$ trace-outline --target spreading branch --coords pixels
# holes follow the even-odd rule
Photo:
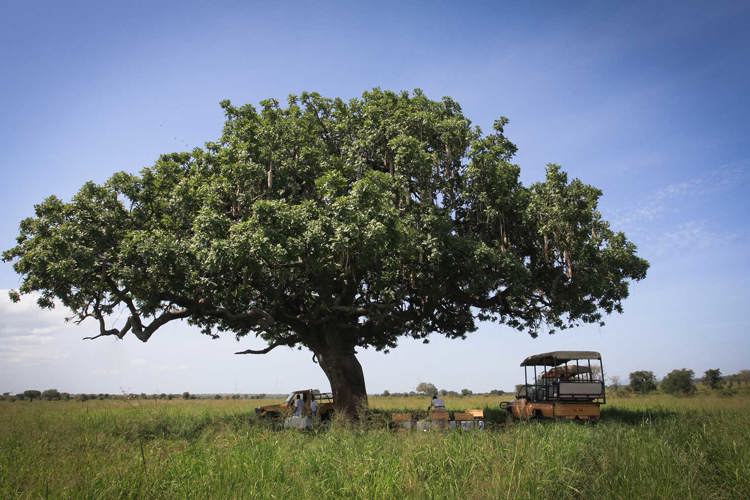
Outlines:
[[[223,320],[231,325],[251,326],[259,328],[271,328],[276,322],[274,316],[267,311],[259,307],[252,307],[242,312],[235,312],[220,306],[218,306],[202,298],[197,300],[180,295],[172,294],[166,294],[161,297],[191,311],[195,316],[211,317]]]
[[[84,337],[83,340],[93,340],[99,338],[103,336],[116,336],[121,340],[125,335],[132,327],[132,322],[130,316],[125,325],[120,329],[112,328],[114,329],[107,329],[105,322],[102,316],[99,314],[94,316],[98,319],[100,327],[100,334],[90,337]]]
[[[141,318],[137,311],[133,310],[131,315],[128,319],[123,327],[119,329],[115,328],[107,329],[103,315],[99,310],[96,310],[94,316],[99,320],[100,332],[98,335],[91,337],[84,337],[85,340],[93,340],[105,336],[115,336],[122,339],[131,329],[137,338],[143,342],[147,342],[154,332],[163,325],[171,321],[178,319],[183,319],[189,317],[191,313],[185,309],[168,309],[159,316],[154,319],[150,324],[144,326]]]
[[[248,349],[244,351],[235,352],[235,354],[241,355],[248,354],[266,354],[277,347],[282,346],[286,346],[291,347],[300,340],[295,335],[294,337],[288,338],[281,341],[274,342],[270,344],[265,348],[260,350]]]

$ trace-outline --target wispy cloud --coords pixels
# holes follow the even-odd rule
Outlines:
[[[16,336],[4,337],[0,340],[0,362],[7,363],[16,363],[33,364],[64,359],[70,355],[66,352],[61,352],[53,348],[52,344],[54,340],[52,337]]]
[[[728,233],[712,230],[705,221],[691,220],[680,224],[673,230],[658,234],[652,238],[651,247],[657,256],[691,253],[730,244],[739,239],[740,235],[736,233]]]
[[[699,175],[666,185],[636,200],[634,204],[616,211],[610,216],[615,228],[632,232],[639,229],[644,222],[652,222],[673,212],[679,211],[680,204],[700,197],[722,193],[745,185],[750,179],[750,159],[726,164]]]

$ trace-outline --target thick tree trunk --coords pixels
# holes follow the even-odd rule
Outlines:
[[[338,413],[351,420],[358,419],[362,411],[367,409],[367,395],[362,367],[357,359],[353,348],[326,347],[314,351],[319,364],[325,373],[330,383],[333,395],[335,408]]]

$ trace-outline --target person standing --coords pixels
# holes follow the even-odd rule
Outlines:
[[[313,398],[311,402],[310,409],[311,407],[311,414],[314,421],[318,416],[319,404],[317,400]]]
[[[445,410],[445,404],[443,400],[436,395],[433,395],[432,401],[429,409],[438,410]]]
[[[294,416],[297,417],[301,417],[302,415],[303,410],[304,406],[304,402],[302,396],[302,394],[298,394],[295,400],[294,405],[295,410],[294,412]]]

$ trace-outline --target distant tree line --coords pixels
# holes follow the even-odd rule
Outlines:
[[[652,371],[640,370],[629,373],[628,383],[624,384],[619,376],[610,376],[608,390],[620,395],[635,394],[646,394],[657,391],[675,395],[691,395],[696,393],[700,384],[709,391],[716,391],[722,394],[731,395],[738,386],[750,385],[750,369],[744,369],[734,374],[723,375],[718,368],[706,370],[701,378],[696,378],[693,370],[683,368],[670,371],[660,382]],[[107,393],[85,393],[73,394],[52,389],[41,390],[28,390],[15,394],[8,392],[3,393],[0,399],[9,401],[24,400],[28,401],[43,400],[47,401],[74,400],[80,401],[113,399],[118,400],[130,400],[147,399],[151,400],[196,399],[256,399],[279,398],[285,395],[259,393],[257,394],[193,394],[187,391],[180,394],[158,393],[160,394],[132,393],[111,394]],[[403,392],[391,392],[386,390],[380,395],[386,397],[430,396],[435,395],[451,397],[469,396],[475,394],[472,390],[465,388],[459,391],[440,389],[430,382],[419,382],[415,391]],[[477,394],[504,395],[509,393],[499,389],[494,389],[486,393]],[[522,386],[516,386],[517,393]]]
[[[735,374],[724,376],[718,368],[706,370],[701,378],[697,378],[694,371],[690,369],[683,368],[670,371],[660,382],[652,371],[642,370],[631,372],[629,376],[629,383],[625,385],[621,383],[620,377],[614,376],[609,378],[610,384],[608,389],[618,394],[647,394],[658,390],[664,393],[680,396],[688,396],[696,393],[700,384],[709,391],[719,391],[724,394],[732,394],[734,386],[750,384],[750,370],[744,369]]]
[[[0,396],[0,400],[14,401],[21,400],[32,402],[36,400],[54,401],[67,400],[85,401],[92,400],[162,400],[185,399],[262,399],[281,395],[253,394],[192,394],[188,392],[184,392],[181,394],[169,394],[165,393],[155,394],[139,393],[141,394],[129,393],[114,394],[104,393],[85,393],[73,394],[65,392],[61,392],[56,389],[48,389],[43,391],[35,390],[26,390],[20,393],[14,394],[6,392]]]
[[[465,388],[459,391],[443,389],[439,389],[434,384],[427,382],[420,382],[414,391],[404,392],[392,392],[388,390],[383,391],[379,396],[386,397],[396,397],[431,396],[438,395],[444,397],[448,396],[452,397],[468,396],[476,394],[472,390]],[[479,394],[499,395],[508,394],[504,391],[499,389],[494,389],[486,393],[476,393]]]

